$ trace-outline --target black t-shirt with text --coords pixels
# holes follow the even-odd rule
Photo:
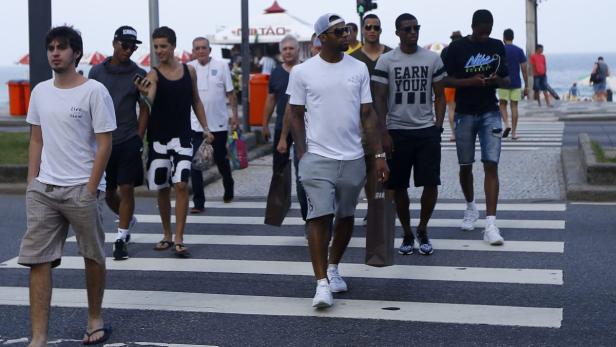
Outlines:
[[[472,41],[469,36],[452,42],[448,49],[444,63],[446,67],[448,75],[460,79],[470,78],[480,73],[486,77],[498,70],[497,74],[502,77],[508,77],[508,72],[505,49],[503,43],[498,40],[489,38],[487,41],[483,42]],[[498,102],[496,96],[496,86],[488,86],[484,87],[456,87],[456,112],[463,114],[471,114],[476,115],[498,110]]]

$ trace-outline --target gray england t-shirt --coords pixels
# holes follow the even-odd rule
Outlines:
[[[420,46],[414,54],[406,54],[398,47],[393,50],[382,55],[377,62],[372,81],[388,85],[389,89],[387,124],[387,129],[417,129],[426,128],[434,125],[433,98],[432,83],[441,81],[447,74],[443,63],[439,55]]]

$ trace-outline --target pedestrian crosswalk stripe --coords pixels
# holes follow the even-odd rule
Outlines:
[[[467,324],[483,324],[501,326],[512,326],[554,328],[560,328],[563,316],[562,308],[508,306],[389,301],[336,299],[333,307],[323,310],[316,310],[311,307],[311,298],[280,297],[195,293],[107,289],[105,293],[103,307],[109,309],[136,310],[154,310],[180,312],[216,313],[229,314],[310,317],[404,321]],[[51,305],[58,307],[87,308],[86,290],[82,289],[54,288]],[[29,306],[28,287],[0,287],[0,305]]]
[[[501,146],[513,146],[511,147],[520,146],[526,146],[530,144],[537,146],[545,146],[560,145],[560,143],[554,142],[528,142],[528,143],[517,141],[503,141]],[[444,146],[454,146],[457,145],[453,142],[442,142],[441,145]],[[478,141],[475,143],[479,143]]]
[[[551,148],[556,148],[560,149],[560,145],[558,146],[550,146],[534,147],[530,146],[528,147],[502,147],[501,150],[504,151],[510,152],[521,151],[529,151],[544,150],[548,148],[553,149]],[[440,149],[443,151],[456,151],[456,147],[450,146],[445,146]],[[480,148],[476,148],[476,153],[480,153],[481,149]]]
[[[515,203],[499,202],[498,207],[498,211],[529,211],[562,212],[566,211],[566,204],[562,203]],[[266,209],[266,201],[234,201],[231,203],[225,203],[222,201],[205,201],[205,209],[213,208],[218,209]],[[450,203],[438,202],[434,211],[448,210],[457,211],[464,211],[467,207],[466,203]],[[357,210],[367,210],[367,203],[357,203]],[[486,207],[485,203],[476,203],[478,211],[485,211]],[[420,206],[415,203],[411,203],[410,208],[413,210],[418,210]],[[300,205],[297,203],[292,203],[291,209],[299,209]],[[175,201],[170,202],[174,208]],[[190,207],[194,206],[191,200]]]
[[[211,224],[254,225],[263,225],[263,216],[256,217],[236,216],[202,216],[188,215],[186,222],[190,224]],[[533,229],[544,229],[565,230],[565,220],[532,220],[522,219],[516,220],[498,219],[495,224],[500,228]],[[432,218],[429,223],[429,227],[445,227],[460,228],[461,219],[448,219]],[[140,223],[160,223],[160,216],[153,214],[137,214],[136,217]],[[287,217],[284,221],[283,225],[304,225],[305,221],[299,217]],[[485,228],[485,220],[481,219],[476,222],[475,226],[481,228]],[[358,225],[363,222],[363,218],[355,218],[355,224]],[[413,219],[410,224],[416,228],[417,220]],[[175,216],[171,216],[171,222],[175,224]],[[398,220],[395,225],[400,225]]]
[[[414,280],[476,282],[526,284],[559,285],[563,284],[562,270],[554,269],[527,269],[505,268],[467,267],[437,266],[397,265],[381,268],[375,268],[363,264],[349,263],[344,263],[339,265],[342,276],[352,278],[368,278]],[[313,269],[311,262],[210,259],[131,258],[127,261],[114,261],[109,257],[106,262],[108,271],[144,271],[167,272],[222,273],[269,275],[314,276]],[[62,258],[60,269],[84,269],[83,257],[67,256]],[[23,268],[17,262],[17,257],[0,264],[1,268]]]
[[[484,241],[480,240],[440,239],[431,238],[430,241],[436,250],[475,251],[506,252],[556,253],[564,253],[564,242],[540,241],[513,241],[507,240],[504,245],[496,247],[488,244]],[[231,245],[254,246],[274,246],[307,247],[307,242],[304,236],[266,236],[244,235],[204,235],[184,234],[184,242],[189,245]],[[138,243],[155,244],[161,239],[161,235],[157,234],[131,233],[131,243]],[[365,248],[365,238],[361,237],[355,237],[351,239],[348,247],[355,248]],[[106,233],[106,242],[113,243],[116,237],[116,233]],[[69,242],[77,242],[74,236],[66,240]],[[399,238],[394,241],[397,246],[403,241]]]

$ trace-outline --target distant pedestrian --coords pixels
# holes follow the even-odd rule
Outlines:
[[[176,34],[171,28],[164,26],[154,30],[152,34],[153,46],[159,62],[158,67],[152,67],[146,78],[136,83],[141,93],[152,106],[147,129],[148,148],[147,173],[148,189],[157,191],[157,201],[163,229],[163,239],[155,246],[155,250],[162,251],[175,246],[175,256],[182,258],[191,256],[183,240],[189,199],[187,183],[190,177],[193,149],[191,142],[191,105],[203,130],[203,135],[208,142],[213,142],[214,138],[209,129],[203,105],[198,92],[196,71],[193,66],[181,63],[175,58]],[[172,242],[171,223],[170,182],[174,187],[176,195],[175,214],[175,240]]]
[[[46,35],[45,42],[48,62],[54,72],[54,77],[37,85],[32,92],[27,120],[31,125],[26,200],[27,230],[21,242],[18,263],[30,267],[30,307],[32,338],[29,346],[47,346],[50,305],[52,293],[52,269],[61,263],[62,252],[70,225],[76,236],[79,254],[84,257],[88,306],[88,322],[82,344],[97,344],[106,341],[111,336],[111,326],[104,323],[101,313],[106,274],[104,245],[105,232],[102,220],[102,196],[100,192],[105,190],[104,170],[112,150],[112,132],[117,128],[113,101],[104,85],[92,79],[87,79],[75,70],[84,53],[81,35],[71,27],[61,26],[51,29]]]
[[[539,106],[541,106],[540,93],[541,91],[543,93],[547,107],[551,107],[549,91],[548,92],[547,71],[547,66],[546,59],[543,53],[543,45],[537,44],[535,53],[531,55],[530,60],[531,68],[532,66],[533,81],[534,99],[537,100]]]
[[[569,99],[572,101],[577,101],[579,96],[579,92],[578,87],[576,82],[574,82],[570,88],[569,91]]]
[[[604,59],[600,56],[595,64],[594,64],[592,72],[595,76],[593,83],[594,96],[596,101],[603,102],[607,101],[607,79],[610,75],[610,70]]]
[[[364,38],[364,43],[362,47],[354,51],[350,55],[366,64],[370,77],[372,77],[378,60],[384,53],[391,51],[390,47],[380,43],[380,38],[382,31],[381,21],[377,15],[373,14],[367,14],[362,21],[362,31]],[[370,147],[368,146],[365,134],[362,131],[362,144],[364,148],[367,172],[367,176],[366,183],[364,187],[365,194],[368,199],[374,199],[374,182],[377,180],[376,173],[374,153],[372,153]],[[367,225],[367,214],[363,221],[364,225]],[[373,89],[371,88],[372,94],[374,99]],[[382,125],[385,130],[384,122]]]
[[[450,141],[455,143],[455,128],[454,124],[455,106],[456,106],[455,99],[455,95],[456,89],[447,87],[444,90],[445,97],[447,108],[448,118],[449,124],[451,131]],[[461,39],[463,37],[460,31],[453,31],[450,37],[452,43],[457,40]],[[441,58],[444,62],[448,51],[448,46],[441,51]]]
[[[392,49],[386,45],[380,43],[380,38],[382,31],[381,21],[378,16],[374,14],[367,14],[362,21],[362,29],[364,40],[363,45],[358,49],[350,53],[351,56],[365,63],[368,69],[370,76],[372,76],[378,59],[384,53],[391,51]]]
[[[223,199],[224,203],[230,203],[234,197],[234,183],[229,160],[227,156],[227,141],[230,120],[231,124],[231,130],[237,130],[239,124],[238,111],[238,105],[231,78],[231,72],[227,64],[222,60],[216,59],[210,56],[211,50],[209,40],[203,37],[198,37],[193,40],[192,54],[195,59],[187,64],[195,68],[197,79],[197,86],[199,97],[204,105],[207,123],[210,127],[210,131],[214,138],[212,145],[214,152],[214,161],[222,178],[222,182],[224,190]],[[191,169],[191,178],[193,194],[193,208],[189,211],[193,213],[203,213],[205,200],[202,171]],[[195,112],[191,112],[192,145],[194,154],[202,143],[204,137],[203,130],[196,116]],[[231,110],[231,118],[227,105],[227,99]]]
[[[346,54],[350,54],[359,49],[362,47],[362,42],[357,39],[357,38],[359,31],[357,24],[351,22],[346,24],[349,28],[349,35],[348,39],[349,43],[349,47],[345,52]]]
[[[420,26],[415,16],[404,12],[395,20],[396,34],[400,40],[399,46],[392,51],[381,56],[377,63],[372,80],[374,81],[375,109],[383,124],[386,119],[388,132],[384,134],[383,147],[388,156],[388,163],[391,173],[386,189],[393,191],[398,217],[403,228],[404,237],[398,253],[405,255],[413,253],[415,239],[410,226],[410,218],[408,188],[412,170],[414,174],[413,180],[415,187],[423,187],[419,222],[416,231],[420,254],[429,255],[433,253],[433,248],[428,236],[427,226],[437,201],[440,178],[441,147],[440,143],[446,107],[444,92],[444,79],[447,75],[443,62],[438,54],[418,46],[418,42]]]
[[[505,125],[505,129],[503,133],[503,137],[508,137],[510,130],[513,141],[518,139],[517,131],[518,117],[518,103],[524,96],[528,95],[528,84],[526,56],[523,50],[519,47],[513,44],[514,34],[513,29],[506,29],[503,34],[503,41],[505,45],[505,49],[507,58],[507,65],[509,69],[509,76],[511,83],[508,88],[501,88],[497,89],[500,111]],[[510,102],[511,114],[511,124],[509,121],[507,106]],[[520,78],[520,70],[521,70],[524,82],[524,89],[522,90],[522,86]]]
[[[377,157],[377,172],[382,181],[386,181],[389,174],[380,141],[382,131],[371,104],[368,70],[364,64],[343,53],[348,47],[348,28],[340,16],[326,13],[315,22],[314,29],[323,47],[320,54],[293,68],[290,75],[288,90],[291,106],[293,135],[300,160],[299,167],[300,181],[306,192],[308,203],[309,248],[317,285],[313,306],[321,309],[333,305],[332,292],[347,292],[347,285],[339,273],[338,265],[352,236],[355,210],[358,198],[365,179],[365,164],[360,132],[360,122]],[[334,216],[336,217],[335,230],[331,248],[328,257],[328,228]]]
[[[483,166],[485,175],[484,184],[486,199],[486,223],[482,239],[492,245],[502,245],[504,240],[495,224],[499,188],[498,167],[501,149],[502,123],[495,92],[496,88],[508,88],[510,83],[503,42],[489,37],[493,24],[493,15],[487,10],[477,10],[472,16],[472,35],[454,42],[450,46],[445,63],[448,75],[446,82],[449,86],[456,87],[456,147],[460,170],[460,184],[467,203],[461,229],[467,231],[474,230],[474,225],[479,217],[474,195],[474,182],[472,169],[475,158],[475,145],[477,136],[479,136]]]
[[[118,217],[118,230],[113,249],[114,260],[128,259],[128,251],[127,246],[130,239],[130,232],[134,227],[137,220],[133,213],[135,205],[134,192],[134,187],[142,185],[144,176],[142,157],[144,135],[147,124],[147,118],[149,110],[145,102],[140,101],[140,94],[133,82],[134,75],[146,76],[146,72],[130,59],[137,48],[142,42],[137,39],[137,33],[135,29],[129,26],[121,26],[114,32],[113,47],[113,55],[91,69],[88,77],[103,83],[110,93],[114,102],[117,128],[113,133],[113,146],[110,158],[106,168],[106,191],[105,198],[107,205]],[[137,117],[136,106],[139,105],[139,116]],[[116,193],[119,186],[120,194]]]
[[[271,135],[269,129],[269,122],[275,107],[276,113],[276,121],[273,139],[273,169],[275,170],[288,160],[290,155],[289,150],[294,142],[293,138],[289,131],[289,120],[287,120],[287,126],[284,126],[285,116],[285,112],[287,108],[289,96],[286,94],[288,86],[290,72],[299,62],[299,43],[294,36],[288,35],[281,40],[279,45],[281,53],[282,64],[277,66],[270,77],[268,85],[268,94],[264,109],[264,117],[262,126],[264,139],[268,142]],[[303,188],[299,181],[299,176],[298,169],[299,159],[295,150],[294,154],[293,162],[295,167],[296,177],[296,191],[301,209],[301,215],[304,221],[306,221],[307,211],[307,205],[306,196]]]
[[[261,73],[266,75],[270,75],[277,64],[275,59],[270,56],[268,51],[266,48],[266,54],[261,57],[258,63],[258,65],[261,69]]]

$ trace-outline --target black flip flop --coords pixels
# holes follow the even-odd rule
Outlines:
[[[89,333],[86,331],[85,335],[89,338],[87,342],[82,342],[83,345],[94,345],[101,344],[105,342],[110,338],[112,331],[112,329],[110,325],[104,325],[104,327],[95,330]],[[99,339],[92,341],[90,341],[90,337],[95,334],[100,332],[103,332],[103,334]]]
[[[511,130],[511,128],[509,127],[505,129],[502,135],[503,138],[507,138],[508,137]]]
[[[187,248],[183,245],[185,244],[176,243],[178,244],[175,244],[175,256],[179,258],[189,258],[191,255]],[[178,247],[182,248],[182,250],[178,251],[177,248]]]
[[[166,250],[170,248],[174,245],[174,242],[166,240],[160,240],[154,248],[154,250],[158,251],[162,251]],[[159,247],[160,244],[163,247]]]

